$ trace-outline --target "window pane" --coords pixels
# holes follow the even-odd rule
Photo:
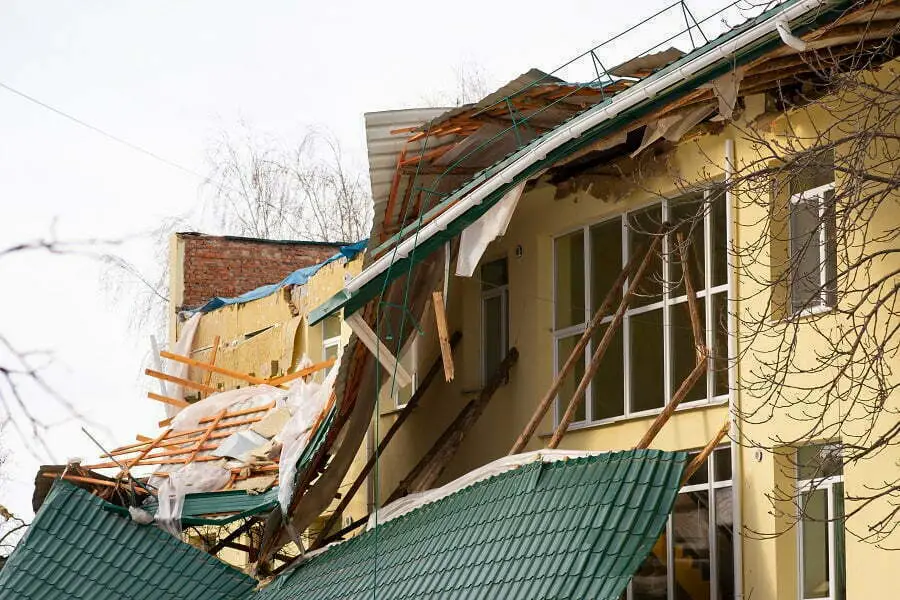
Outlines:
[[[500,294],[483,299],[483,355],[484,377],[485,382],[489,380],[496,370],[503,358],[504,352],[502,336],[502,306],[504,295]]]
[[[704,221],[705,205],[703,197],[694,197],[690,199],[675,201],[670,204],[670,218],[672,222],[677,224],[677,231],[683,235],[686,243],[690,266],[689,271],[694,289],[699,291],[705,288],[704,249]],[[680,253],[678,248],[676,235],[672,234],[669,238],[669,245],[671,252],[669,258],[671,262],[670,277],[675,286],[672,293],[675,297],[685,294]]]
[[[798,479],[803,480],[808,480],[835,476],[843,474],[841,448],[839,444],[816,444],[802,447],[797,450]]]
[[[615,219],[595,226],[590,229],[591,245],[591,266],[592,270],[591,293],[592,303],[591,314],[598,310],[618,277],[623,268],[622,259],[622,225],[620,219]],[[616,301],[621,297],[621,291],[615,297]],[[614,310],[618,302],[616,302],[610,310]]]
[[[327,339],[341,336],[341,326],[340,315],[335,314],[326,318],[323,322],[323,339]]]
[[[727,284],[727,270],[728,250],[727,237],[729,224],[726,217],[727,205],[726,193],[722,190],[715,190],[707,201],[711,204],[710,235],[711,243],[711,277],[713,287]]]
[[[597,420],[624,415],[624,383],[623,338],[622,330],[620,326],[618,330],[613,336],[612,341],[608,348],[592,381],[591,391],[592,399],[592,419]],[[604,325],[599,327],[592,340],[592,348],[596,349],[608,327]]]
[[[702,464],[691,476],[684,484],[686,486],[708,483],[709,477],[708,467],[709,465],[709,459],[707,458]],[[695,451],[690,453],[689,458],[692,461],[700,453]]]
[[[585,360],[582,356],[582,360],[578,361],[568,375],[561,384],[558,396],[559,408],[558,414],[561,418],[573,396],[575,391],[585,372]],[[577,334],[557,341],[557,374],[567,360],[581,335]],[[575,415],[573,422],[580,422],[586,419],[585,405],[583,401]]]
[[[672,524],[675,590],[675,598],[686,600],[708,600],[711,595],[711,562],[709,542],[709,493],[705,490],[678,494],[672,514]]]
[[[555,326],[557,330],[585,322],[584,237],[583,229],[566,236],[556,239],[555,244],[556,292],[555,315]]]
[[[802,587],[802,597],[806,599],[828,597],[830,586],[828,574],[829,550],[827,514],[827,493],[825,489],[818,489],[810,492],[801,494],[802,522],[802,566],[803,570]]]
[[[489,291],[508,284],[508,279],[507,260],[503,258],[484,264],[481,269],[482,291]]]
[[[723,447],[715,450],[713,454],[714,458],[714,477],[716,481],[726,481],[730,480],[732,476],[731,461],[731,451],[730,447]]]
[[[823,250],[825,254],[823,258],[824,263],[826,287],[825,291],[827,306],[835,306],[837,297],[837,258],[836,219],[834,197],[834,190],[827,190],[824,195],[824,207],[823,220],[825,236],[825,242]]]
[[[668,589],[667,576],[667,537],[665,531],[661,536],[652,549],[650,553],[635,573],[632,579],[632,600],[667,600]]]
[[[791,202],[790,212],[791,278],[790,282],[792,306],[794,312],[821,305],[820,295],[822,260],[822,249],[819,232],[820,219],[819,214],[819,199],[815,197]]]
[[[807,157],[809,164],[796,172],[793,176],[790,182],[790,194],[792,195],[804,192],[829,183],[834,182],[834,156],[833,151],[826,151],[817,156],[810,155]]]
[[[844,486],[842,482],[833,484],[832,488],[834,511],[834,520],[835,564],[835,587],[836,589],[835,600],[845,600],[846,596],[846,569],[845,546],[845,537]]]
[[[644,313],[630,316],[630,362],[631,402],[632,413],[662,407],[664,403],[663,332],[662,308]]]
[[[728,327],[728,317],[727,296],[725,292],[721,292],[713,296],[712,324],[713,328],[713,342],[711,351],[712,361],[713,393],[715,397],[725,395],[729,392]]]
[[[657,205],[649,209],[628,214],[629,238],[629,251],[632,255],[636,254],[643,256],[652,242],[661,225],[661,207]],[[663,274],[662,267],[661,244],[636,289],[637,296],[632,306],[641,306],[661,301]]]
[[[714,490],[715,506],[717,570],[718,599],[723,600],[729,600],[734,598],[734,567],[732,488],[719,488]]]
[[[697,363],[696,351],[690,316],[689,304],[685,302],[671,305],[670,312],[671,323],[670,336],[672,352],[671,391],[673,398],[682,383],[694,369]],[[706,399],[707,395],[707,381],[705,375],[701,375],[682,402],[687,402]],[[705,299],[698,299],[697,304],[703,337],[705,335]],[[705,345],[705,339],[701,339],[700,343]]]

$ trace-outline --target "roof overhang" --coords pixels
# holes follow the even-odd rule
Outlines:
[[[751,61],[783,44],[777,28],[778,23],[788,23],[794,33],[803,34],[834,18],[835,12],[852,4],[847,0],[788,0],[725,34],[615,96],[535,139],[505,159],[477,175],[412,224],[370,252],[369,265],[340,292],[310,314],[310,323],[315,323],[342,308],[346,317],[384,292],[392,280],[408,272],[411,267],[440,248],[474,222],[502,198],[510,188],[534,176],[589,144],[666,105],[720,76]]]

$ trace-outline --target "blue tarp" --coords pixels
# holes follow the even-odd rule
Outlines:
[[[322,263],[299,269],[290,274],[278,283],[262,286],[233,298],[214,297],[203,305],[187,312],[199,312],[203,313],[210,312],[226,305],[239,304],[248,302],[271,295],[281,288],[288,285],[303,285],[324,266],[342,258],[350,261],[366,248],[368,240],[363,240],[340,248],[339,252]]]

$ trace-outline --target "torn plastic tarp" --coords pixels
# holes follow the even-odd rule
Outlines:
[[[309,442],[313,426],[325,409],[333,389],[338,370],[338,363],[333,366],[323,384],[299,380],[291,386],[286,404],[293,414],[280,433],[273,438],[282,444],[279,465],[279,503],[283,514],[287,514],[292,495],[298,460]]]
[[[171,428],[176,432],[197,428],[204,417],[212,417],[223,410],[228,409],[241,402],[241,408],[249,408],[275,402],[277,406],[287,396],[288,391],[264,384],[260,384],[213,394],[181,410],[172,420]]]
[[[172,350],[174,354],[182,356],[189,356],[201,315],[195,314],[185,322],[181,329],[181,333]],[[165,370],[167,374],[183,379],[187,379],[189,366],[179,361],[167,361],[168,363]],[[180,400],[184,400],[184,389],[182,385],[169,382],[166,382],[167,396]],[[181,409],[171,404],[164,404],[167,418],[174,417]]]
[[[203,305],[189,312],[204,313],[212,311],[227,305],[244,303],[268,296],[274,293],[279,289],[288,285],[303,285],[324,266],[341,259],[351,260],[366,248],[368,240],[364,240],[341,247],[338,253],[321,263],[297,270],[285,277],[281,282],[260,287],[233,298],[214,297]]]
[[[185,495],[189,493],[197,493],[213,491],[221,489],[227,484],[231,476],[231,470],[225,467],[225,460],[199,463],[193,462],[185,465],[176,471],[170,471],[168,476],[163,480],[158,489],[158,504],[155,519],[159,527],[177,537],[181,536],[181,517]]]
[[[462,232],[460,240],[456,270],[457,276],[471,277],[489,243],[498,237],[504,235],[524,189],[524,181],[509,190],[502,199]]]
[[[558,449],[544,449],[502,457],[464,475],[441,487],[405,496],[378,510],[370,516],[367,526],[367,531],[376,525],[381,525],[422,506],[439,500],[486,479],[533,462],[541,462],[545,463],[597,455],[605,452]]]

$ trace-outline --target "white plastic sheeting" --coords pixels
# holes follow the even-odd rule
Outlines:
[[[181,334],[172,349],[172,353],[184,356],[190,356],[194,337],[200,321],[201,314],[197,313],[185,322],[181,329]],[[166,374],[183,379],[188,379],[188,365],[178,361],[167,361]],[[172,398],[184,400],[184,390],[183,385],[167,382],[167,395]],[[172,418],[179,412],[179,408],[169,404],[165,404],[166,418]]]
[[[601,454],[604,452],[551,449],[544,449],[530,452],[503,457],[468,473],[453,481],[441,487],[409,495],[395,501],[377,511],[377,524],[380,525],[410,512],[426,504],[432,503],[478,482],[533,462],[542,462],[546,463]],[[367,529],[374,528],[376,515],[374,512],[370,517]]]
[[[333,389],[339,366],[337,361],[330,371],[323,384],[299,380],[292,385],[286,400],[287,406],[293,415],[282,430],[274,439],[282,445],[279,463],[279,503],[283,514],[287,514],[292,496],[298,459],[307,445],[312,434],[312,428],[327,405]]]
[[[155,518],[160,528],[177,537],[181,536],[181,517],[185,495],[189,493],[199,493],[220,490],[230,481],[231,471],[225,465],[225,460],[212,462],[190,463],[175,471],[170,471],[168,477],[163,480],[158,489],[158,506]]]
[[[248,408],[262,405],[275,401],[276,405],[287,396],[288,391],[264,384],[260,384],[213,394],[204,399],[182,409],[172,420],[171,427],[175,432],[198,428],[201,418],[213,416],[225,409],[229,409],[238,403],[242,404],[241,408]]]
[[[509,190],[501,200],[465,229],[461,234],[455,275],[467,277],[471,277],[489,243],[498,237],[504,235],[524,189],[524,181]]]

